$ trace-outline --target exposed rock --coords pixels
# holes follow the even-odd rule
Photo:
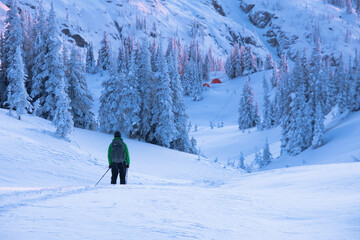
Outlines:
[[[226,16],[226,15],[222,7],[216,0],[212,0],[212,4],[215,9],[220,15],[225,16]]]
[[[249,4],[247,3],[242,0],[240,0],[240,6],[242,10],[246,13],[249,13],[255,6],[255,4]]]
[[[254,12],[253,12],[249,14],[249,18],[250,20],[256,27],[261,28],[265,28],[269,23],[274,16],[274,14],[272,14],[266,11],[259,10]]]
[[[78,34],[71,35],[70,30],[68,29],[63,29],[62,32],[63,33],[67,36],[75,40],[77,46],[82,47],[84,47],[88,45],[88,43]]]

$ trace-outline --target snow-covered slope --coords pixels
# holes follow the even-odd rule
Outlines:
[[[131,157],[131,167],[129,171],[128,186],[109,186],[109,173],[98,186],[93,186],[107,168],[106,155],[107,146],[111,140],[111,135],[77,129],[70,136],[70,141],[61,140],[54,135],[54,128],[48,121],[31,116],[24,116],[22,122],[8,116],[6,110],[0,110],[0,155],[0,239],[112,239],[116,238],[137,239],[319,239],[356,239],[360,232],[358,227],[360,206],[359,174],[360,170],[360,163],[347,163],[287,168],[249,174],[244,174],[236,170],[223,168],[221,164],[211,163],[205,159],[197,160],[197,156],[181,153],[152,145],[125,139],[129,146]],[[350,119],[345,125],[350,124],[355,119]]]
[[[179,36],[186,45],[194,37],[200,40],[201,46],[207,50],[211,45],[216,55],[223,56],[229,51],[233,42],[237,41],[244,45],[251,45],[257,55],[263,57],[270,52],[275,56],[282,53],[289,53],[290,58],[294,56],[298,50],[312,49],[313,41],[317,27],[322,40],[324,55],[333,56],[337,58],[341,50],[346,56],[353,55],[353,49],[359,45],[360,34],[359,21],[354,9],[353,14],[347,14],[345,8],[341,9],[325,3],[321,0],[290,1],[286,0],[269,1],[261,0],[243,0],[239,1],[229,0],[202,0],[198,1],[186,0],[181,1],[175,0],[160,1],[156,0],[131,1],[127,0],[56,0],[54,4],[60,21],[62,30],[77,40],[81,46],[84,42],[92,42],[97,50],[105,29],[112,37],[112,47],[117,50],[119,36],[130,34],[141,37],[145,31],[147,35],[158,35],[161,31],[164,37]],[[37,3],[32,0],[19,0],[20,7],[33,9]],[[137,19],[141,22],[146,21],[146,30],[136,26]],[[44,1],[48,10],[50,6],[50,1]],[[347,40],[346,36],[347,32],[351,33]]]

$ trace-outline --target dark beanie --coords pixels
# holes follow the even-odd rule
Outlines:
[[[114,135],[115,138],[120,137],[121,137],[121,133],[118,131],[116,131]]]

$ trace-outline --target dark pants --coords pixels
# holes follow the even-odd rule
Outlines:
[[[118,173],[120,176],[120,184],[126,184],[126,162],[118,163],[113,162],[111,166],[112,170],[111,184],[116,184]]]

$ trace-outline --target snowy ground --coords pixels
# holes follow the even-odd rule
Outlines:
[[[354,113],[344,119],[328,119],[324,146],[318,149],[309,149],[295,158],[281,157],[264,169],[250,174],[224,165],[228,159],[236,160],[242,150],[248,162],[252,160],[255,147],[261,147],[267,136],[274,156],[279,155],[280,128],[262,132],[256,129],[243,133],[238,130],[236,124],[238,101],[245,78],[230,80],[220,73],[223,84],[214,86],[205,93],[205,99],[198,104],[186,98],[190,120],[198,125],[198,131],[190,134],[196,138],[205,158],[183,153],[136,141],[125,139],[129,147],[131,160],[127,186],[109,186],[110,173],[95,187],[93,186],[107,169],[107,148],[112,139],[111,135],[77,129],[70,137],[70,141],[65,141],[56,137],[54,128],[48,121],[32,116],[24,116],[22,121],[9,117],[6,110],[0,110],[0,239],[277,239],[357,239],[360,234],[360,163],[354,159],[360,159],[359,134],[360,113]],[[254,91],[259,102],[262,98],[261,82],[264,72],[252,75]],[[89,84],[96,98],[100,94],[98,75],[89,79]],[[211,129],[208,121],[224,121],[224,127]],[[219,162],[213,161],[218,156]]]

